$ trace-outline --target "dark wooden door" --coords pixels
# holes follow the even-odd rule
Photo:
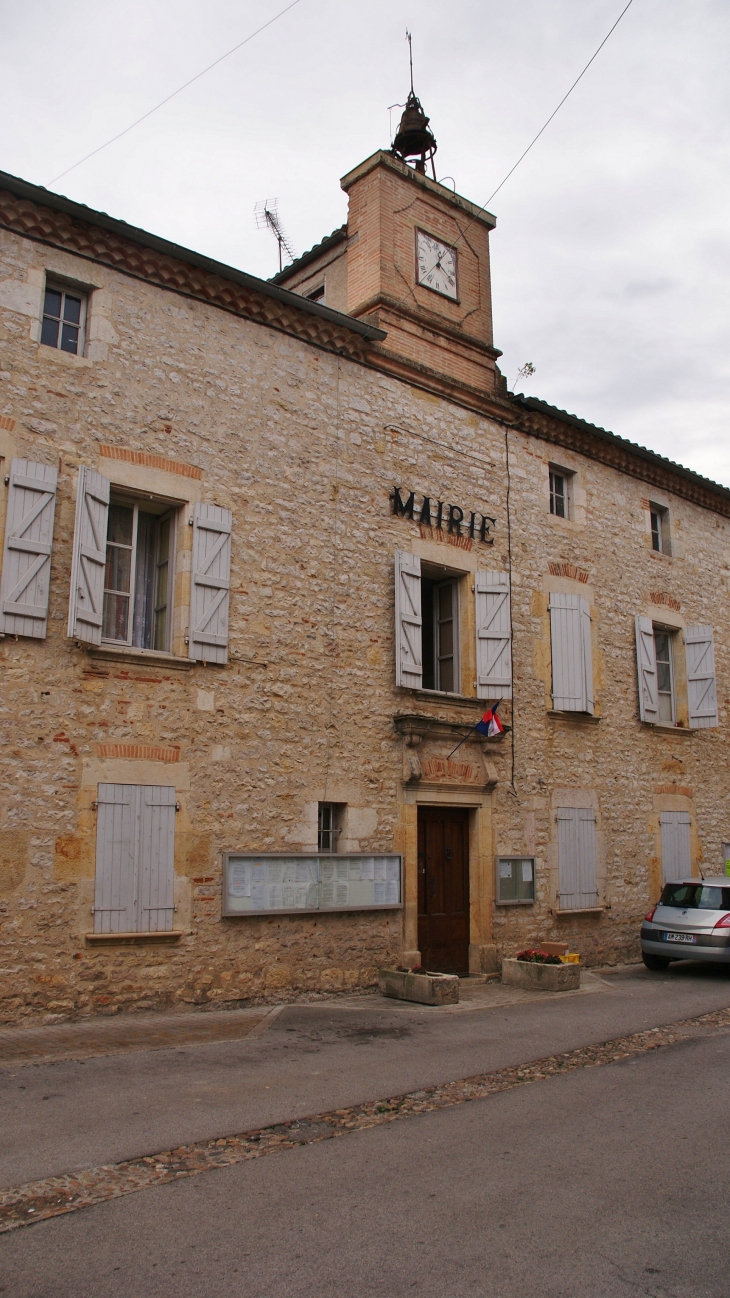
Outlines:
[[[418,938],[422,963],[428,970],[460,974],[468,972],[469,909],[468,811],[454,808],[418,808],[418,845],[419,893]]]

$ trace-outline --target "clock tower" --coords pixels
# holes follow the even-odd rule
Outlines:
[[[388,335],[368,350],[372,364],[418,385],[486,411],[499,402],[505,385],[495,365],[500,353],[493,345],[488,234],[497,224],[494,216],[435,179],[434,156],[437,145],[417,97],[411,92],[391,151],[379,150],[344,176],[341,183],[349,199],[347,224],[274,278],[276,282],[325,305],[376,325]],[[425,173],[429,162],[434,178]]]

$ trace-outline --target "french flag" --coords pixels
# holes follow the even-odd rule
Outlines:
[[[479,733],[487,737],[493,737],[504,733],[505,728],[497,714],[498,703],[486,711],[481,719],[474,728]]]

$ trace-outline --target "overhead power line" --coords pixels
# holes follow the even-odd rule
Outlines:
[[[121,138],[143,122],[187,88],[236,52],[277,21],[298,4],[301,0],[292,0],[287,6],[231,49],[179,87],[123,130],[93,150],[53,178],[48,184],[53,184]]]

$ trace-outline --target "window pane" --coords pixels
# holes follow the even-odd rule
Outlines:
[[[129,608],[129,596],[105,593],[104,600],[102,635],[105,639],[128,641]]]
[[[105,586],[106,590],[125,592],[131,592],[131,549],[112,545],[107,545],[106,555]]]
[[[440,666],[439,690],[451,693],[455,692],[453,659],[448,658],[441,661]]]
[[[63,317],[65,321],[76,325],[80,325],[81,304],[81,300],[71,296],[67,295],[65,296]]]
[[[58,291],[46,288],[44,304],[44,314],[60,318],[61,312],[61,308],[62,294]]]
[[[133,531],[133,508],[113,503],[109,508],[107,538],[107,542],[131,546]]]
[[[61,349],[67,352],[74,354],[78,354],[78,346],[79,330],[75,327],[64,323],[62,326]]]
[[[41,339],[41,343],[57,348],[58,342],[59,325],[57,321],[44,317],[42,324]]]

